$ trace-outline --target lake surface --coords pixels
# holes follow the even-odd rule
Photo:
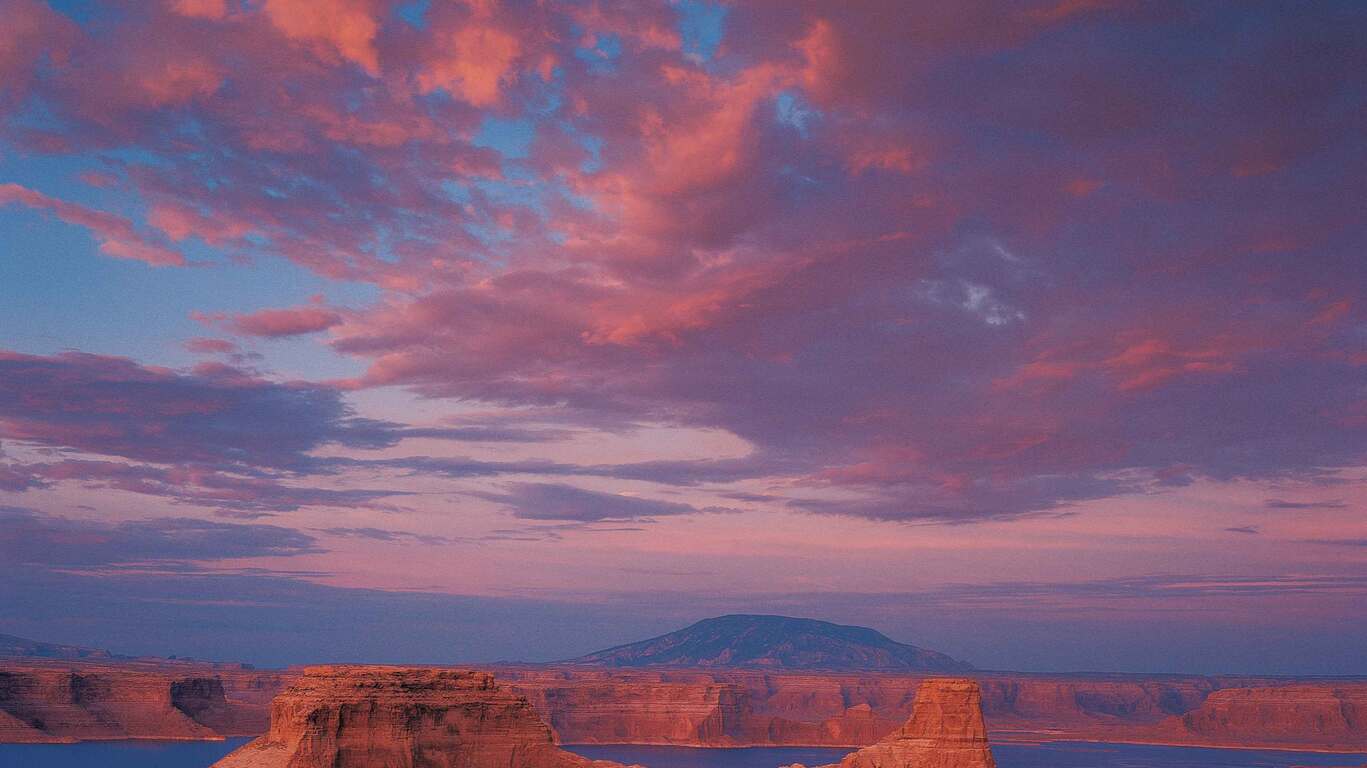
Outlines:
[[[1001,744],[992,746],[999,768],[1291,768],[1295,766],[1357,766],[1367,762],[1367,754],[1335,755],[1275,751],[1214,749],[1064,742],[1039,745]],[[219,742],[91,742],[68,745],[22,745],[0,744],[0,768],[205,768],[249,739],[237,738]],[[815,748],[764,748],[712,749],[621,745],[617,746],[572,746],[570,750],[591,758],[643,764],[649,768],[772,768],[797,762],[813,766],[837,761],[850,750]]]
[[[168,742],[146,741],[90,742],[72,744],[0,744],[0,768],[205,768],[251,739],[247,738],[231,738],[223,741],[182,741]]]

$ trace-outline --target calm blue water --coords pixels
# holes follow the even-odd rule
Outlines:
[[[249,738],[231,738],[223,741],[169,742],[140,741],[94,742],[52,745],[0,744],[0,768],[205,768],[251,739]]]
[[[1003,744],[992,746],[999,768],[1291,768],[1295,766],[1356,766],[1367,762],[1367,754],[1337,755],[1267,751],[1076,743],[1069,742],[1037,745]],[[219,742],[92,742],[70,745],[0,745],[0,768],[205,768],[248,740],[240,738]],[[574,746],[569,749],[587,757],[642,764],[650,768],[772,768],[797,762],[810,766],[835,762],[849,751],[844,749],[784,748],[701,749],[693,748],[613,745],[609,746]]]

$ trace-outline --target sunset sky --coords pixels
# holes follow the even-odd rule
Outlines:
[[[0,0],[0,632],[137,653],[184,654],[259,662],[551,660],[659,633],[720,612],[782,613],[862,624],[992,669],[1367,674],[1367,4],[1356,2],[1033,0],[1014,2],[606,0]]]

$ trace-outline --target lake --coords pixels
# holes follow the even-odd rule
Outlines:
[[[1062,742],[1047,744],[1000,744],[992,746],[999,768],[1291,768],[1295,766],[1356,766],[1367,762],[1367,754],[1336,755],[1256,750],[1228,750],[1195,748]],[[68,745],[24,745],[0,744],[0,768],[204,768],[249,740],[239,738],[218,742],[90,742]],[[771,768],[796,762],[812,765],[834,762],[849,751],[844,749],[782,748],[699,749],[695,748],[615,745],[611,746],[574,746],[568,748],[587,757],[642,764],[650,768]]]
[[[146,741],[86,742],[74,744],[0,744],[0,768],[204,768],[252,739],[232,738],[221,741],[178,741],[168,742]]]

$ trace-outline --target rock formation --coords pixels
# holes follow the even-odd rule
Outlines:
[[[538,717],[526,699],[496,685],[492,674],[472,670],[359,666],[308,667],[302,677],[272,702],[270,731],[215,764],[215,768],[589,768],[621,768],[614,763],[590,760],[558,748],[551,729]]]
[[[846,756],[838,765],[825,768],[996,768],[988,743],[982,711],[981,693],[977,682],[969,679],[929,679],[918,687],[911,717],[901,728],[877,743]]]
[[[504,666],[492,670],[512,693],[524,696],[566,744],[668,744],[690,746],[859,746],[873,743],[897,730],[910,717],[921,674],[743,669],[608,668],[568,664],[564,666]],[[1367,752],[1367,679],[1290,679],[1180,675],[1062,675],[978,672],[985,718],[996,741],[1077,740],[1228,746],[1284,747]],[[302,674],[301,670],[252,670],[241,665],[160,659],[79,658],[71,660],[32,656],[0,661],[0,742],[62,742],[97,739],[214,739],[230,735],[258,735],[267,731],[271,699]]]
[[[167,669],[150,666],[44,662],[10,663],[0,669],[0,742],[57,743],[84,740],[119,739],[217,739],[231,735],[253,735],[264,730],[267,722],[265,706],[260,697],[269,695],[274,674],[237,671],[217,673],[210,669],[175,665]]]
[[[1161,721],[1149,735],[1153,740],[1217,746],[1278,747],[1308,747],[1354,751],[1367,748],[1367,684],[1321,684],[1230,688],[1213,692],[1196,710]]]
[[[971,665],[932,650],[897,642],[872,629],[801,618],[778,616],[737,614],[703,620],[685,628],[658,637],[589,654],[565,663],[619,667],[761,668],[778,669],[873,670],[912,672],[964,672],[972,669]]]
[[[911,715],[911,703],[923,677],[885,673],[771,672],[755,670],[658,670],[522,667],[496,668],[499,679],[530,700],[566,743],[585,744],[627,743],[711,746],[857,746],[872,743],[896,730]],[[975,676],[981,685],[985,717],[997,738],[1126,740],[1167,717],[1193,710],[1220,681],[1197,676],[1103,676],[1073,677],[982,672]]]

